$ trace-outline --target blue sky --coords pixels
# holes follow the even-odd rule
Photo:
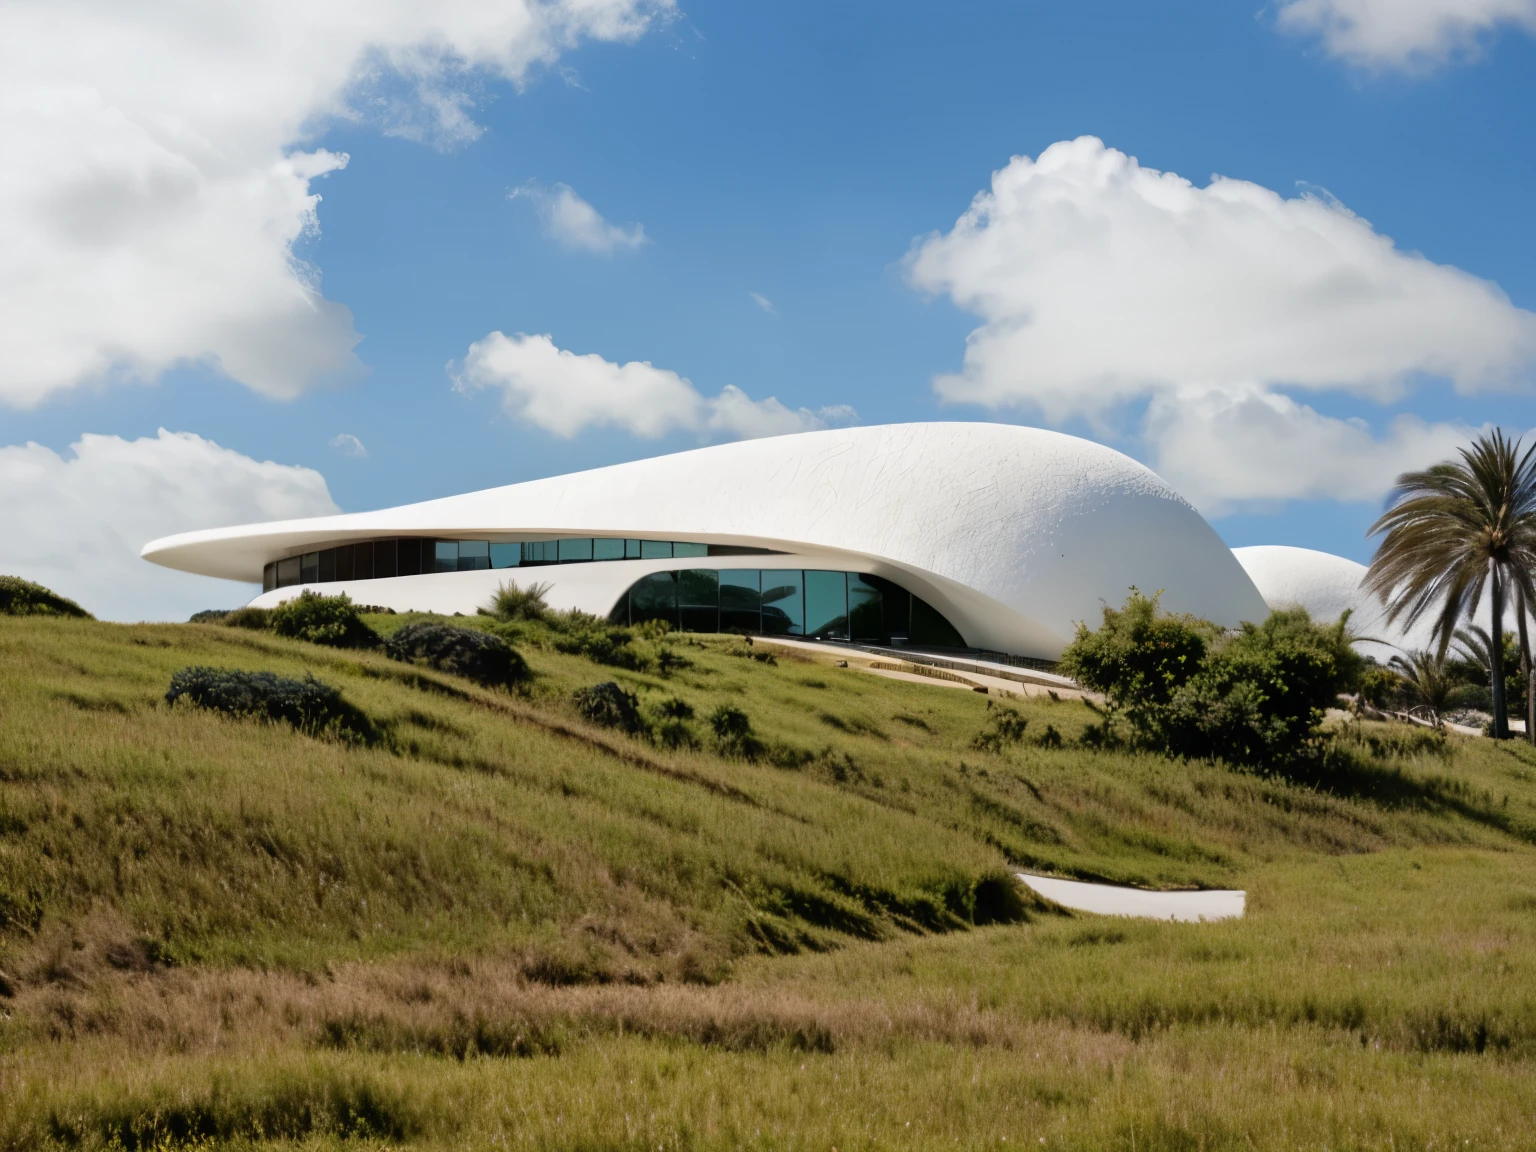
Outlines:
[[[0,386],[0,445],[38,444],[66,463],[83,433],[135,441],[167,428],[257,461],[317,471],[340,509],[361,510],[692,447],[735,434],[703,415],[681,416],[658,436],[587,420],[570,436],[529,414],[528,393],[487,367],[477,388],[454,388],[474,345],[492,333],[548,335],[556,348],[618,365],[641,360],[686,379],[708,401],[730,385],[757,402],[773,396],[804,422],[888,421],[993,419],[1049,426],[1102,440],[1156,467],[1206,511],[1229,544],[1292,543],[1369,559],[1364,532],[1405,449],[1386,450],[1332,480],[1307,474],[1344,465],[1291,451],[1262,490],[1227,500],[1222,472],[1169,461],[1217,425],[1160,434],[1187,401],[1179,345],[1263,329],[1262,315],[1181,326],[1188,307],[1159,321],[1171,374],[1122,395],[1042,410],[1034,370],[999,353],[975,367],[989,403],[944,400],[933,381],[964,371],[967,337],[985,324],[963,300],[982,239],[968,240],[952,269],[925,279],[908,259],[925,237],[944,235],[1008,162],[1085,135],[1124,157],[1204,188],[1213,174],[1352,212],[1398,250],[1366,268],[1381,299],[1412,297],[1420,310],[1466,317],[1397,359],[1393,332],[1315,357],[1319,378],[1302,387],[1266,372],[1261,352],[1234,351],[1217,371],[1220,386],[1309,405],[1319,420],[1355,420],[1379,444],[1404,413],[1426,422],[1418,451],[1440,450],[1456,428],[1533,426],[1530,310],[1536,308],[1530,108],[1536,105],[1536,15],[1515,3],[1513,21],[1370,33],[1364,0],[1305,0],[1334,22],[1282,26],[1285,8],[1217,4],[749,4],[680,0],[678,7],[615,2],[639,22],[621,34],[574,32],[532,66],[452,40],[461,60],[431,73],[391,57],[366,86],[356,81],[358,46],[371,51],[367,29],[335,49],[338,101],[283,104],[247,150],[346,153],[346,166],[312,178],[316,228],[292,246],[361,336],[352,366],[308,373],[287,398],[208,363],[220,345],[200,333],[167,335],[148,364],[124,363]],[[57,542],[0,554],[0,567],[104,596]],[[609,251],[593,251],[546,219],[563,185],[610,223]],[[998,330],[1027,322],[1050,282],[1013,288]],[[179,611],[188,597],[238,602],[238,587],[197,583],[143,611]],[[179,514],[250,518],[248,506],[188,503],[168,502]],[[1244,239],[1223,230],[1190,258],[1210,264]],[[1106,308],[1100,339],[1111,341],[1140,295]],[[474,126],[428,123],[434,91]],[[1116,283],[1078,285],[1074,324]],[[77,310],[71,333],[122,302],[95,297]],[[1413,285],[1422,269],[1403,252],[1467,276]],[[1406,340],[1422,328],[1407,304],[1392,316]],[[1049,254],[1070,268],[1092,231]],[[57,68],[92,79],[91,66],[61,50]],[[1298,342],[1327,329],[1327,316],[1297,323]],[[78,563],[102,571],[122,559],[80,552]],[[260,331],[268,345],[295,338],[277,321]],[[366,456],[332,445],[341,433],[357,438]],[[1261,219],[1250,231],[1259,247],[1275,239]],[[5,534],[45,532],[23,520]],[[311,479],[297,503],[321,499]],[[113,485],[107,463],[89,483]],[[1360,325],[1346,304],[1337,325]],[[433,33],[405,29],[391,44]],[[183,470],[165,485],[198,483]]]

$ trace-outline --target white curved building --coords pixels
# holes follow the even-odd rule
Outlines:
[[[143,557],[168,567],[265,585],[255,605],[273,605],[305,588],[399,609],[473,613],[503,582],[548,584],[548,603],[628,621],[659,615],[686,629],[750,631],[934,647],[966,647],[1054,660],[1071,637],[1076,620],[1097,621],[1102,603],[1120,604],[1130,586],[1163,591],[1163,606],[1231,625],[1266,615],[1265,601],[1234,556],[1200,515],[1150,470],[1111,448],[1034,428],[980,423],[931,423],[841,429],[739,442],[378,511],[186,533],[149,543]]]
[[[1361,638],[1356,644],[1358,650],[1385,663],[1396,652],[1429,647],[1429,625],[1422,622],[1410,630],[1387,623],[1385,609],[1379,599],[1361,587],[1368,567],[1343,557],[1315,550],[1288,546],[1251,546],[1232,550],[1271,610],[1303,606],[1316,622],[1335,622],[1345,610],[1351,610],[1350,630]]]

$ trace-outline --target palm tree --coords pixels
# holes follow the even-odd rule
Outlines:
[[[1370,527],[1368,535],[1385,534],[1363,584],[1385,602],[1389,624],[1401,618],[1407,626],[1431,615],[1437,655],[1443,658],[1460,622],[1476,613],[1486,586],[1491,608],[1490,646],[1495,653],[1502,651],[1506,594],[1512,587],[1521,605],[1536,602],[1532,579],[1536,571],[1536,444],[1522,453],[1520,443],[1497,430],[1480,436],[1454,460],[1399,475],[1387,511]],[[1495,738],[1508,738],[1502,660],[1492,660],[1491,673]]]
[[[1409,653],[1406,658],[1402,655],[1393,655],[1388,666],[1401,677],[1412,696],[1430,711],[1432,724],[1437,728],[1442,727],[1447,699],[1454,686],[1446,666],[1446,661],[1443,655],[1421,650]]]

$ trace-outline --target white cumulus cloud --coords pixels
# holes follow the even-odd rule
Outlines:
[[[612,425],[640,437],[655,438],[677,430],[750,438],[811,430],[858,419],[851,408],[791,409],[773,397],[757,402],[735,386],[727,385],[717,397],[704,397],[686,377],[643,361],[617,364],[594,354],[577,354],[557,347],[549,336],[493,332],[470,347],[462,365],[452,367],[457,389],[466,392],[488,388],[501,392],[504,408],[517,419],[566,438],[592,426]]]
[[[1270,451],[1240,455],[1212,447],[1191,496],[1254,489],[1241,499],[1300,497],[1317,489],[1317,436],[1372,449],[1354,491],[1379,495],[1392,480],[1383,460],[1413,437],[1404,425],[1379,444],[1361,426],[1322,415],[1278,390],[1340,390],[1378,402],[1397,399],[1421,376],[1446,378],[1462,393],[1519,384],[1536,358],[1536,314],[1515,307],[1493,283],[1405,251],[1332,198],[1310,194],[1288,199],[1250,182],[1214,176],[1204,189],[1085,137],[1052,145],[1036,160],[1015,156],[949,232],[919,239],[908,256],[907,273],[915,287],[947,296],[983,321],[968,337],[962,369],[934,381],[942,399],[1037,412],[1053,423],[1079,417],[1106,425],[1140,404],[1149,404],[1145,431],[1158,464],[1173,470],[1172,453],[1197,450],[1203,428],[1219,416],[1236,429],[1268,428]],[[1443,444],[1452,431],[1443,426],[1429,438]]]
[[[1483,37],[1500,26],[1518,26],[1536,32],[1536,0],[1283,0],[1276,23],[1283,31],[1319,37],[1330,54],[1360,66],[1375,69],[1395,68],[1423,70],[1455,57],[1475,54]]]
[[[513,190],[509,195],[514,199],[528,199],[533,203],[542,221],[546,233],[564,247],[607,255],[619,250],[634,250],[644,245],[647,239],[642,226],[638,224],[625,228],[610,223],[589,203],[581,197],[569,186],[562,183],[547,189],[536,183],[530,183]]]
[[[346,308],[322,297],[317,270],[297,257],[294,246],[316,229],[317,179],[346,165],[347,158],[312,145],[318,131],[338,118],[370,123],[385,131],[449,144],[475,137],[469,83],[481,76],[517,83],[583,39],[630,40],[672,12],[672,0],[439,0],[431,5],[392,0],[239,0],[210,4],[178,0],[15,0],[0,6],[0,309],[0,402],[31,406],[60,391],[120,376],[150,379],[178,363],[205,362],[266,396],[292,397],[318,378],[350,369],[358,337]]]
[[[8,497],[0,506],[0,571],[39,582],[77,601],[99,617],[122,620],[183,619],[201,608],[236,606],[260,589],[169,570],[140,559],[140,549],[149,540],[180,531],[250,522],[330,514],[337,511],[322,475],[311,469],[255,460],[190,433],[160,431],[157,437],[129,441],[115,436],[84,434],[64,456],[36,443],[0,447],[0,488]]]

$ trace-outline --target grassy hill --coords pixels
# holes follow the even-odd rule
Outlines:
[[[670,672],[630,672],[525,644],[535,676],[524,692],[494,690],[367,652],[343,652],[215,624],[122,626],[61,617],[0,618],[0,1148],[363,1142],[450,1147],[1002,1147],[1006,1144],[1141,1148],[1518,1146],[1536,1106],[1536,758],[1528,748],[1366,726],[1341,739],[1349,752],[1327,775],[1291,780],[1073,746],[1091,715],[1080,703],[1009,700],[901,681],[722,636],[649,641]],[[318,676],[368,715],[383,739],[354,746],[163,702],[172,673],[191,664]],[[1217,925],[1162,925],[1067,915],[1021,896],[1008,878],[1018,867],[1150,885],[1248,888],[1249,916]],[[572,693],[612,679],[673,720],[671,748],[582,721]],[[747,713],[760,756],[721,755],[707,719],[722,704]],[[1029,721],[1022,741],[986,740],[1004,703]],[[1035,739],[1049,725],[1065,739],[1057,749]],[[370,618],[384,632],[410,618]]]

